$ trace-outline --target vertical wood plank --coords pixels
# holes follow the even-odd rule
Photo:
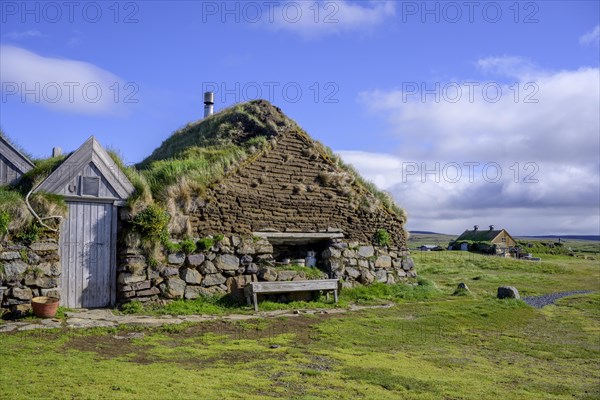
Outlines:
[[[60,278],[61,304],[64,306],[69,307],[68,300],[68,275],[67,277],[68,269],[69,252],[68,241],[69,229],[70,219],[68,218],[63,220],[60,227],[59,244],[59,252],[61,272]],[[67,203],[69,214],[71,210],[71,204]]]
[[[118,214],[117,207],[113,205],[109,210],[110,212],[109,221],[111,228],[109,236],[108,247],[110,261],[107,266],[109,277],[110,305],[114,305],[116,302],[116,257],[117,235],[117,222]]]
[[[106,292],[105,266],[104,264],[105,256],[104,258],[105,248],[105,240],[104,240],[106,212],[106,204],[99,204],[98,207],[96,232],[97,231],[96,261],[97,291],[96,295],[99,306],[105,304]]]
[[[85,246],[86,242],[85,215],[85,205],[82,203],[78,203],[78,229],[77,236],[73,239],[77,241],[78,249],[78,257],[77,270],[78,274],[77,285],[77,302],[79,307],[84,307],[83,302],[82,295],[85,288],[84,283],[86,274],[87,274],[85,261],[86,255],[86,250]]]

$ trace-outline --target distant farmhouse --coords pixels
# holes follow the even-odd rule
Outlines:
[[[494,254],[508,256],[510,256],[510,251],[518,245],[515,239],[504,229],[496,230],[493,225],[490,225],[488,230],[480,230],[477,224],[473,230],[466,230],[454,241],[449,244],[449,249],[453,250],[472,251]]]
[[[437,245],[422,245],[417,248],[417,249],[421,251],[439,251],[443,250],[443,248]]]

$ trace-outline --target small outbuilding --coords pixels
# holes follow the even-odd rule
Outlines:
[[[96,139],[92,136],[77,150],[70,155],[36,188],[35,192],[45,192],[64,196],[68,207],[68,216],[63,221],[60,228],[59,248],[61,263],[61,305],[72,308],[89,307],[102,307],[114,304],[116,299],[116,257],[117,235],[117,207],[125,205],[127,198],[133,193],[134,188],[127,178]]]

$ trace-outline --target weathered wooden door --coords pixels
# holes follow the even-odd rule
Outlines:
[[[61,305],[72,308],[103,307],[113,304],[115,295],[115,274],[116,212],[112,203],[80,202],[68,202],[69,212],[67,219],[62,224],[60,237],[61,255]]]

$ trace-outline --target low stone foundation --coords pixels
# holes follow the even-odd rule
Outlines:
[[[58,246],[56,237],[49,237],[31,244],[5,243],[0,244],[0,307],[17,314],[23,313],[30,309],[30,302],[33,297],[44,296],[60,297],[60,277],[61,271]]]
[[[313,269],[296,267],[283,265],[273,258],[273,246],[267,239],[254,237],[241,237],[235,236],[224,237],[209,249],[192,254],[176,253],[166,255],[164,264],[151,266],[140,249],[133,247],[124,248],[119,258],[117,290],[117,303],[133,301],[147,302],[162,299],[195,299],[201,296],[223,295],[228,293],[235,299],[241,300],[243,288],[251,281],[286,281],[335,278],[340,279],[342,288],[350,288],[360,284],[368,285],[377,282],[392,284],[409,277],[415,277],[414,265],[407,252],[391,247],[380,247],[337,239],[329,240],[321,254],[317,255],[317,266]],[[135,233],[129,233],[128,242],[137,242],[139,238],[131,237]]]

